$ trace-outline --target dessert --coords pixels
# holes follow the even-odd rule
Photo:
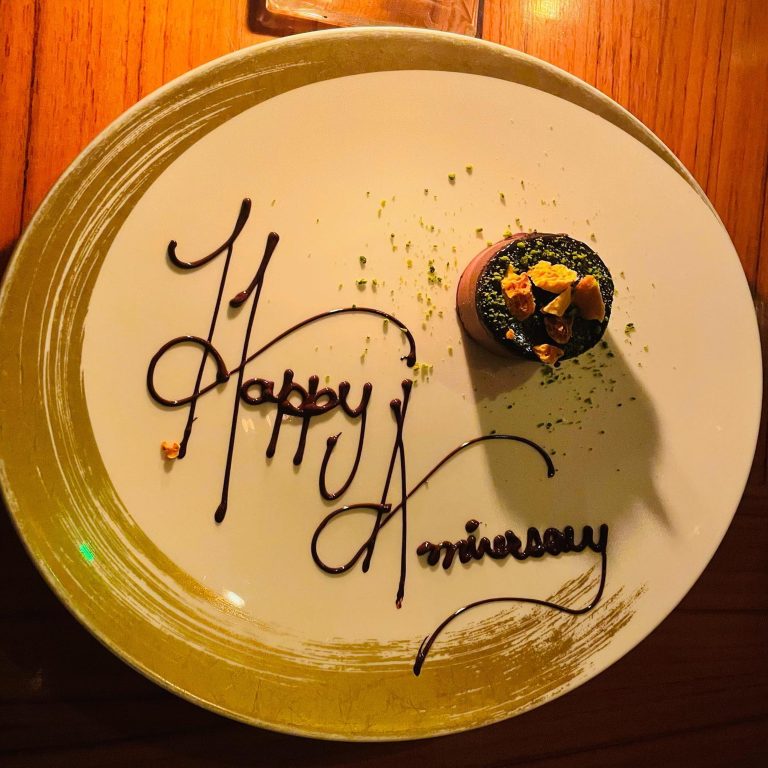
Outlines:
[[[585,244],[564,234],[518,233],[485,249],[472,260],[460,278],[457,291],[457,311],[465,331],[478,343],[496,354],[512,354],[550,365],[577,356],[591,348],[601,339],[609,321],[613,295],[613,282],[609,271],[598,255]]]

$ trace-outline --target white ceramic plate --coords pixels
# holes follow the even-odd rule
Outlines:
[[[290,732],[349,739],[413,738],[475,727],[524,711],[584,682],[633,647],[671,611],[706,566],[731,520],[744,486],[756,440],[761,388],[757,330],[745,278],[724,228],[692,179],[656,138],[610,101],[556,69],[499,47],[466,38],[408,30],[349,30],[301,36],[239,52],[187,75],[134,107],[85,151],[50,194],[18,248],[2,293],[2,480],[11,512],[38,565],[61,597],[94,633],[136,668],[191,699],[242,720]],[[508,229],[566,233],[593,246],[612,270],[617,291],[605,348],[559,367],[551,378],[538,367],[493,357],[462,336],[453,308],[457,278],[473,255]],[[281,237],[263,277],[247,351],[250,357],[286,329],[329,309],[358,309],[312,322],[257,355],[243,370],[244,380],[267,379],[279,391],[286,368],[305,389],[313,374],[336,395],[346,380],[352,408],[372,384],[359,471],[338,500],[322,499],[318,482],[329,436],[341,434],[328,466],[327,486],[340,487],[353,464],[362,420],[334,409],[309,421],[303,462],[293,464],[303,419],[285,417],[272,459],[264,456],[277,419],[277,405],[239,400],[237,378],[254,297],[238,309],[226,305],[256,275],[270,230]],[[211,342],[231,376],[199,399],[184,460],[164,461],[160,441],[181,441],[190,407],[164,408],[147,391],[149,362],[167,342],[185,335],[207,337],[216,316]],[[477,536],[569,527],[609,527],[604,555],[589,550],[520,561],[510,558],[431,567],[415,551],[421,542],[459,541],[470,518],[480,522]],[[442,458],[465,441],[492,434],[521,436],[539,445],[558,471],[549,479],[543,456],[526,443],[496,439],[475,443],[452,458],[407,503],[407,532],[401,509],[378,533],[370,566],[331,576],[311,556],[312,537],[329,514],[332,521],[317,538],[317,559],[332,567],[347,562],[372,534],[376,504],[397,504]],[[193,394],[202,346],[186,343],[160,354],[152,378],[158,394],[173,399]],[[413,670],[421,642],[455,611],[473,602],[512,596],[551,602],[580,616],[526,603],[494,602],[465,612],[436,637],[418,678]],[[228,250],[197,269],[176,269],[166,254],[173,239],[179,260],[196,261],[224,244],[245,209],[231,252],[220,311],[213,312]],[[404,397],[403,380],[412,382],[399,446],[391,400]],[[225,518],[214,521],[225,483],[230,434],[234,439]],[[412,331],[417,367],[408,367],[409,344],[398,322]],[[202,386],[214,380],[213,354],[202,371]],[[341,505],[368,505],[333,517]]]

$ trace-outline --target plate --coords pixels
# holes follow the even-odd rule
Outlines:
[[[757,434],[762,379],[757,330],[746,280],[725,230],[690,174],[650,132],[610,100],[563,72],[514,51],[469,38],[414,30],[353,29],[298,36],[240,51],[194,71],[140,102],[87,147],[50,193],[16,249],[0,303],[2,388],[0,465],[7,504],[34,561],[63,602],[108,647],[152,679],[194,702],[249,723],[298,734],[356,740],[417,738],[477,727],[523,712],[571,689],[612,664],[663,620],[697,579],[724,535],[744,488]],[[605,346],[554,369],[493,357],[462,335],[454,310],[455,285],[465,263],[508,229],[565,232],[593,246],[612,270],[617,292]],[[482,537],[505,544],[482,556]]]

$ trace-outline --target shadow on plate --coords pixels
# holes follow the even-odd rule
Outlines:
[[[631,339],[619,339],[609,332],[605,341],[590,351],[555,368],[493,355],[465,336],[463,346],[472,380],[473,392],[482,432],[515,434],[533,440],[551,456],[557,471],[557,483],[524,483],[525,506],[539,518],[546,509],[547,518],[538,525],[610,524],[630,512],[646,511],[668,529],[671,525],[654,485],[654,459],[659,443],[659,426],[653,404],[634,372],[643,353],[626,355]],[[520,451],[497,440],[483,443],[493,481],[501,498],[515,490],[515,451]]]

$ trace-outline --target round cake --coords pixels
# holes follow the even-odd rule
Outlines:
[[[457,311],[464,329],[479,344],[497,354],[511,354],[548,364],[575,357],[593,347],[602,337],[609,321],[614,289],[610,272],[599,256],[585,244],[564,234],[518,233],[485,249],[472,260],[461,275],[457,290]]]

